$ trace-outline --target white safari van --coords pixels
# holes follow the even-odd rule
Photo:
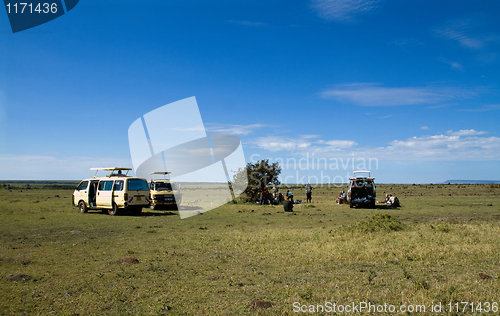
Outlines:
[[[375,182],[373,177],[370,177],[370,171],[366,170],[353,171],[354,177],[350,178],[350,182],[348,187],[347,200],[349,202],[351,209],[355,206],[367,206],[371,208],[375,208],[376,198],[376,187]]]
[[[96,172],[93,178],[82,180],[73,193],[73,205],[78,207],[80,213],[85,213],[89,210],[107,210],[109,215],[115,215],[122,210],[129,210],[136,214],[140,214],[143,208],[149,206],[150,202],[149,198],[150,194],[147,180],[142,178],[126,176],[130,168],[113,167],[115,168],[90,168]],[[102,177],[97,177],[98,171],[110,171],[109,175]]]
[[[150,187],[151,201],[150,207],[152,210],[159,209],[164,209],[169,208],[178,209],[181,203],[182,196],[180,192],[180,188],[178,184],[170,181],[169,176],[170,172],[164,171],[158,171],[149,173],[150,179],[149,183]]]

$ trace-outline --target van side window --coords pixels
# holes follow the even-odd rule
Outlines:
[[[113,181],[101,181],[100,183],[99,181],[98,190],[101,191],[111,191],[113,186]]]
[[[124,183],[124,181],[122,180],[118,180],[116,181],[115,181],[114,185],[114,189],[112,190],[117,191],[123,191]]]
[[[87,189],[88,185],[88,181],[82,181],[78,186],[76,189],[77,191],[78,189],[78,191]]]

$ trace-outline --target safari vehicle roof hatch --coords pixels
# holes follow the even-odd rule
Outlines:
[[[127,176],[128,172],[133,169],[132,168],[118,167],[108,167],[106,168],[90,168],[90,170],[95,170],[94,178],[97,178],[97,173],[100,171],[111,171],[109,175],[105,176],[107,177],[111,177],[116,176],[118,175],[112,172],[115,171],[126,171],[126,173],[120,176]]]
[[[368,170],[356,170],[358,171],[353,171],[354,177],[349,179],[349,180],[353,180],[357,178],[364,178],[373,180],[375,178],[371,177],[370,176],[370,171]],[[358,174],[368,174],[368,176],[363,176]]]
[[[170,180],[169,175],[172,172],[166,171],[154,171],[156,172],[151,172],[149,173],[150,181],[159,180]],[[160,175],[164,176],[159,178],[161,179],[156,179],[155,176],[156,175]]]

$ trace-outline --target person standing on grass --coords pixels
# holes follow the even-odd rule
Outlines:
[[[278,204],[277,202],[279,189],[278,188],[276,184],[274,184],[272,191],[272,195],[273,199],[272,204]]]
[[[266,204],[268,192],[267,187],[264,187],[261,192],[260,202],[259,204],[261,205],[265,205]]]
[[[312,199],[312,188],[310,184],[308,182],[305,187],[306,195],[306,201],[307,203],[311,203]]]
[[[273,189],[273,197],[276,197],[279,191],[279,189],[276,184],[274,184]]]

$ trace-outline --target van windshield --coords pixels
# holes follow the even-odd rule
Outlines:
[[[159,183],[155,183],[155,190],[168,190],[166,191],[172,190],[172,186],[171,183],[167,183],[157,182]]]
[[[147,183],[148,182],[144,179],[127,179],[128,185],[128,190],[134,190],[132,191],[138,190],[136,191],[143,190],[149,190]]]

